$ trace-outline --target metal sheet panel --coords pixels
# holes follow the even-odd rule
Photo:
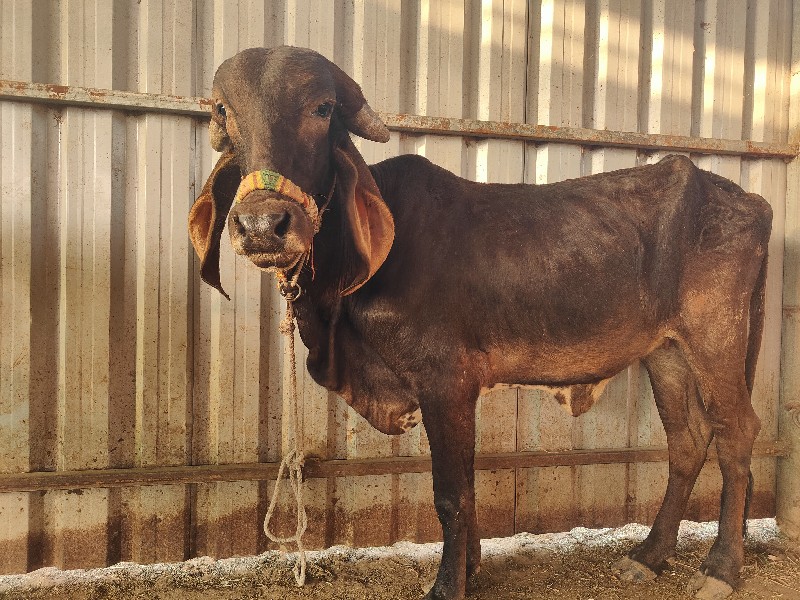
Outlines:
[[[218,156],[209,147],[205,122],[190,114],[168,114],[153,108],[134,113],[91,105],[79,107],[0,101],[0,403],[0,473],[276,462],[291,442],[285,342],[277,331],[283,308],[271,277],[253,269],[223,244],[222,273],[231,303],[200,282],[185,223],[189,207]],[[373,109],[389,113],[569,127],[673,136],[702,136],[783,144],[787,143],[793,2],[786,0],[731,4],[719,0],[504,0],[279,0],[120,0],[113,2],[0,0],[0,79],[164,95],[207,97],[216,66],[242,48],[285,43],[313,47],[339,64],[360,83]],[[254,553],[268,546],[260,527],[272,481],[209,481],[98,489],[0,493],[0,572],[16,572],[48,565],[83,567],[128,560],[143,562]],[[484,536],[652,520],[666,480],[665,463],[505,468],[478,473],[477,495]],[[663,446],[665,441],[644,370],[635,364],[615,378],[595,410],[575,421],[544,392],[504,390],[479,399],[478,450],[485,453]],[[463,137],[395,130],[388,144],[356,142],[368,162],[411,151],[477,181],[545,183],[659,160],[664,152],[547,141]],[[413,472],[309,480],[310,546],[387,544],[399,539],[428,540],[440,537],[432,502],[430,474]],[[787,172],[784,160],[691,155],[700,166],[722,173],[769,200],[775,211],[767,300],[767,324],[754,396],[765,442],[778,436],[783,268],[784,224]],[[423,426],[395,439],[383,436],[301,370],[302,438],[305,450],[327,460],[425,456],[429,451]],[[774,513],[775,458],[755,459],[757,513]],[[699,481],[689,514],[714,519],[720,479],[711,466]],[[280,506],[279,529],[292,524],[288,499]],[[297,338],[300,365],[307,354]]]

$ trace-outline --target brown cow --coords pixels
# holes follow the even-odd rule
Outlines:
[[[418,156],[401,156],[367,167],[348,134],[386,142],[390,133],[365,101],[359,86],[330,61],[310,50],[282,47],[246,50],[221,64],[214,79],[211,143],[222,155],[190,214],[190,235],[201,261],[202,278],[220,290],[219,243],[227,219],[232,246],[259,267],[298,275],[302,294],[294,304],[311,375],[321,385],[337,393],[381,432],[399,434],[424,420],[432,453],[435,506],[443,528],[444,548],[437,580],[426,598],[463,599],[466,580],[479,569],[480,549],[474,501],[475,402],[481,390],[504,384],[559,387],[558,397],[575,415],[589,408],[604,382],[640,358],[646,366],[669,443],[669,477],[666,496],[648,538],[617,566],[626,580],[654,577],[674,553],[680,518],[714,435],[723,477],[719,536],[689,587],[702,599],[728,596],[743,564],[743,530],[752,446],[760,425],[750,400],[763,323],[763,298],[772,210],[766,202],[725,179],[697,168],[684,156],[672,156],[652,165],[547,185],[499,185],[468,182]]]

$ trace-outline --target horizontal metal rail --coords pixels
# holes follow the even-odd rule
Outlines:
[[[58,106],[73,106],[96,109],[107,109],[164,114],[174,114],[209,118],[210,114],[211,100],[200,98],[165,95],[127,91],[56,85],[4,80],[0,80],[0,100],[5,100],[48,104]]]
[[[748,157],[793,159],[800,154],[800,144],[760,142],[747,140],[717,139],[685,136],[566,127],[386,113],[379,113],[390,130],[408,134],[431,134],[464,137],[527,141],[535,143],[558,143],[655,151],[659,150]],[[182,115],[208,119],[211,99],[59,85],[0,80],[0,100],[102,109],[108,109],[149,113]]]
[[[280,463],[251,463],[249,464],[173,466],[142,468],[0,474],[0,493],[165,485],[274,480],[277,476]],[[668,458],[668,450],[664,447],[576,450],[556,452],[525,452],[476,455],[475,466],[477,470],[492,470],[544,467],[560,467],[590,465],[665,462]],[[304,473],[309,478],[321,478],[423,473],[432,471],[430,457],[389,457],[380,458],[337,460],[307,460]],[[753,453],[753,457],[782,457],[789,455],[789,445],[780,441],[756,443]],[[709,453],[709,460],[716,457],[713,447]]]

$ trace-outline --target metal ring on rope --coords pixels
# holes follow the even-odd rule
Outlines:
[[[293,302],[297,300],[302,294],[302,288],[298,284],[289,282],[279,283],[279,290],[281,294],[287,302]]]

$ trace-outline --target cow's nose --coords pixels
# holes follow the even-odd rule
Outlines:
[[[234,234],[242,238],[243,246],[250,251],[275,251],[281,246],[290,226],[291,216],[287,210],[240,206],[234,206],[229,215],[229,227]]]

